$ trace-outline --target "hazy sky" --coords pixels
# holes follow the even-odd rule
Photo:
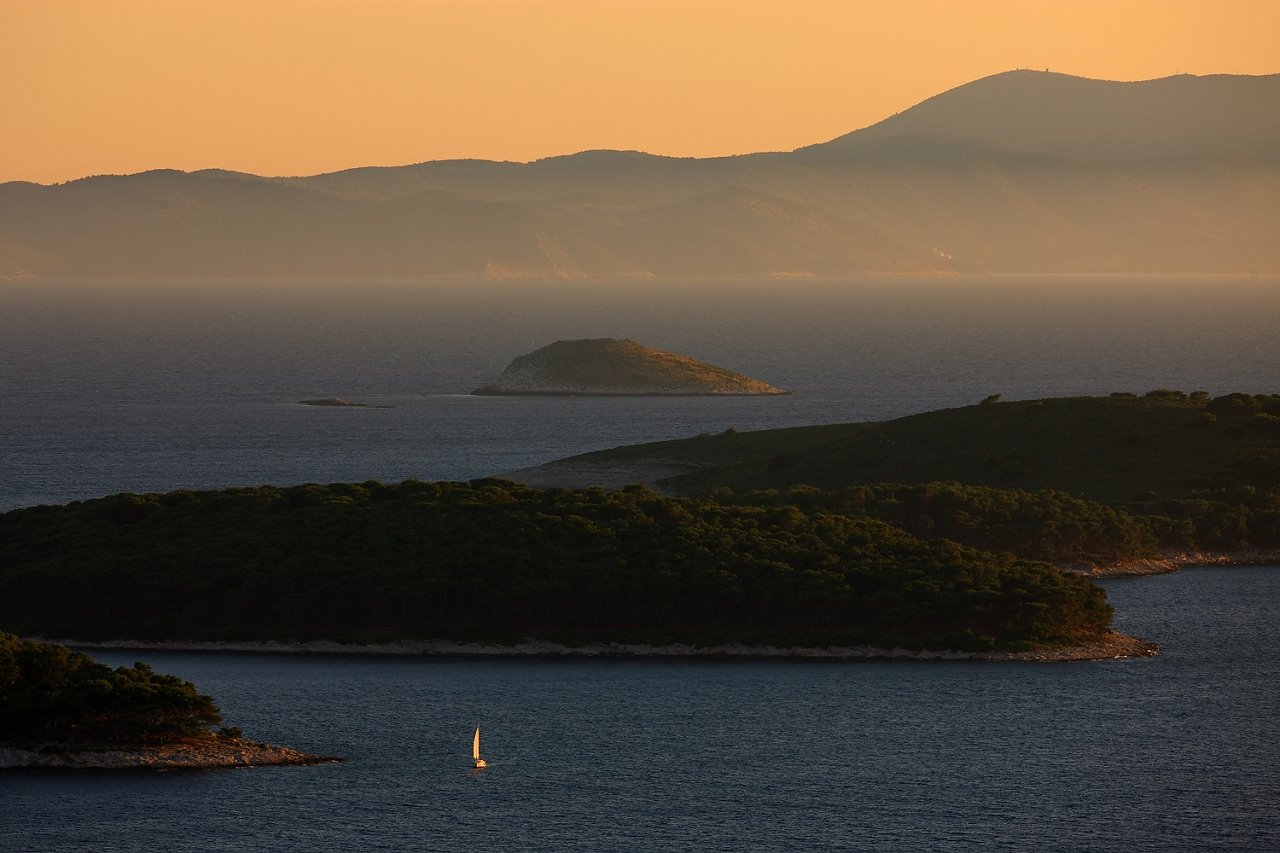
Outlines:
[[[941,91],[992,73],[1024,67],[1116,80],[1148,79],[1181,72],[1262,74],[1280,71],[1280,0],[472,0],[0,0],[0,180],[61,181],[90,174],[218,167],[271,175],[308,174],[361,165],[392,165],[455,157],[525,160],[595,148],[628,148],[669,155],[703,156],[796,148],[863,127]]]

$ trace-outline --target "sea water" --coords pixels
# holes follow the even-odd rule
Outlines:
[[[723,431],[879,419],[972,403],[998,392],[1008,399],[1174,388],[1219,392],[1280,392],[1280,280],[1272,278],[1010,276],[989,278],[637,282],[0,281],[0,509],[119,493],[264,484],[478,478],[604,447]],[[756,398],[501,398],[469,396],[470,391],[494,380],[511,359],[562,338],[628,337],[735,370],[794,391],[793,396]],[[296,405],[298,400],[337,396],[392,408],[325,408]]]
[[[1161,644],[1156,658],[1072,663],[481,659],[94,652],[113,666],[144,656],[159,670],[189,678],[217,698],[226,718],[253,737],[346,757],[340,765],[212,771],[0,772],[0,847],[6,851],[373,850],[684,851],[966,850],[1273,851],[1280,848],[1280,740],[1275,727],[1280,708],[1280,567],[1187,569],[1175,575],[1107,581],[1120,628]],[[471,734],[481,724],[486,770],[470,768]]]
[[[113,666],[141,657],[214,695],[228,720],[254,737],[348,758],[342,765],[223,771],[0,774],[0,848],[7,851],[336,850],[1274,850],[1280,848],[1280,743],[1273,723],[1280,713],[1280,567],[1187,570],[1173,576],[1107,581],[1119,628],[1162,645],[1156,659],[1057,664],[459,659],[95,653]],[[996,392],[1008,399],[1168,388],[1280,392],[1280,283],[1276,279],[1008,277],[757,282],[0,282],[0,509],[134,491],[300,482],[474,478],[613,445],[719,431],[884,418],[973,402]],[[466,393],[494,379],[510,359],[562,337],[628,337],[728,367],[795,391],[792,397],[711,399],[475,398]],[[320,409],[295,402],[330,395],[397,409]],[[469,769],[470,732],[483,725],[487,770]]]

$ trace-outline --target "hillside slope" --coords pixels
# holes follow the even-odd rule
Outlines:
[[[678,493],[698,494],[724,487],[740,490],[805,485],[829,490],[874,483],[922,483],[944,481],[1010,489],[1053,489],[1099,501],[1124,502],[1152,494],[1179,499],[1207,489],[1280,489],[1280,396],[1227,395],[1213,399],[1174,392],[1155,392],[1141,397],[1129,394],[1092,398],[1067,398],[991,403],[915,415],[878,423],[848,424],[714,435],[624,447],[574,458],[602,465],[648,459],[682,462],[696,471],[664,481],[665,486]]]
[[[957,87],[876,124],[801,151],[830,154],[906,136],[926,135],[978,141],[1007,150],[1095,160],[1124,160],[1233,155],[1274,157],[1280,147],[1280,75],[1253,76],[1185,74],[1133,83],[1097,80],[1056,73],[1019,70],[998,74]]]

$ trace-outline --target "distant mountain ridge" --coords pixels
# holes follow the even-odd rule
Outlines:
[[[97,176],[48,187],[19,181],[0,185],[0,276],[565,278],[592,277],[777,276],[991,272],[1280,272],[1280,76],[1177,76],[1134,83],[1100,81],[1047,72],[1012,71],[964,84],[862,130],[791,152],[702,159],[661,157],[630,151],[590,151],[526,163],[459,160],[354,169],[309,177],[269,178],[218,170],[145,172],[126,176]]]
[[[1258,76],[1209,75],[1201,77],[1187,74],[1138,82],[1114,82],[1046,72],[1021,70],[1002,73],[960,86],[872,126],[802,150],[846,150],[914,134],[933,134],[954,139],[978,140],[1005,150],[1098,160],[1128,160],[1221,155],[1225,153],[1276,157],[1280,150],[1280,75]]]

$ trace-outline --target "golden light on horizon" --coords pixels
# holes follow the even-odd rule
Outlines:
[[[709,156],[792,149],[869,125],[946,89],[1001,71],[1027,66],[1104,79],[1129,80],[1184,74],[1280,72],[1274,46],[1280,38],[1280,4],[1269,0],[1082,0],[1034,3],[1023,0],[839,0],[644,0],[183,0],[0,0],[0,104],[6,128],[0,147],[0,179],[57,182],[91,174],[216,167],[270,175],[309,174],[346,168],[464,157],[523,161],[594,148],[624,148],[676,156]]]

